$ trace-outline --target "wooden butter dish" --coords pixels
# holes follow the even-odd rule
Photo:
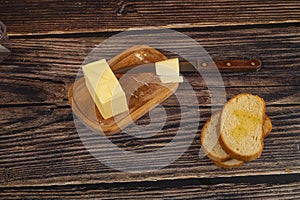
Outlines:
[[[116,74],[125,93],[128,102],[129,112],[122,113],[113,117],[106,119],[102,117],[87,89],[84,77],[79,79],[69,88],[68,95],[69,101],[76,116],[90,128],[100,133],[104,133],[107,135],[112,135],[119,132],[140,118],[147,113],[153,108],[164,101],[174,93],[178,87],[179,83],[173,83],[163,84],[155,74],[151,73],[136,73],[134,74]],[[145,45],[139,45],[130,48],[111,59],[109,62],[112,71],[118,70],[128,66],[145,64],[146,63],[152,63],[167,59],[167,57],[157,50]]]

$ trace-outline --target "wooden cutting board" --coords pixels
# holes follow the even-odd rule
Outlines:
[[[104,119],[101,115],[93,101],[92,97],[90,95],[86,86],[84,77],[79,79],[69,88],[68,97],[73,110],[77,117],[90,128],[97,132],[104,133],[107,135],[112,135],[119,132],[144,115],[157,105],[164,101],[175,92],[179,84],[175,83],[163,84],[155,74],[151,73],[143,73],[135,74],[116,74],[122,87],[125,92],[129,107],[129,112],[122,113],[108,119]],[[157,50],[145,45],[138,45],[126,50],[109,61],[110,66],[113,71],[128,66],[140,64],[151,63],[167,59],[167,57]]]

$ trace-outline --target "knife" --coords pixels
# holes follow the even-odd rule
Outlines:
[[[183,61],[179,62],[180,69],[180,73],[187,73],[200,71],[201,72],[214,72],[218,69],[221,72],[241,72],[258,71],[261,67],[261,60],[259,59],[252,59],[250,60],[228,60],[222,61],[206,62],[201,60],[197,60],[193,62],[191,62]],[[147,64],[137,65],[133,65],[124,67],[120,69],[114,70],[115,75],[116,74],[135,73],[154,73],[156,72],[155,67],[155,63],[145,63]]]

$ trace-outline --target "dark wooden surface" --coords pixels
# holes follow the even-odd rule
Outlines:
[[[0,9],[0,18],[7,26],[13,49],[12,55],[4,62],[0,64],[0,148],[0,199],[33,198],[67,198],[71,199],[82,198],[123,199],[146,198],[185,199],[187,198],[236,199],[246,198],[297,199],[300,195],[300,105],[299,101],[300,97],[300,6],[298,1],[231,1],[224,0],[210,1],[69,1],[2,1]],[[180,158],[168,166],[158,171],[141,173],[125,173],[107,167],[92,156],[86,149],[79,137],[75,127],[71,108],[67,100],[67,90],[74,81],[79,68],[88,53],[97,45],[118,31],[130,28],[142,28],[151,26],[174,28],[196,40],[216,59],[233,58],[241,59],[253,57],[259,57],[264,62],[261,71],[248,73],[224,73],[222,76],[228,98],[242,92],[248,92],[259,95],[266,100],[267,112],[273,123],[273,130],[265,141],[265,148],[261,158],[233,170],[223,170],[212,164],[206,157],[199,158],[199,130],[192,144]],[[109,137],[115,144],[127,150],[141,152],[154,150],[164,145],[176,134],[171,126],[164,137],[138,141],[121,134]],[[210,114],[210,92],[197,74],[187,74],[187,78],[195,90],[199,103],[200,129]],[[176,118],[177,103],[174,97],[164,103],[172,118]],[[139,121],[140,125],[150,120],[145,117]],[[181,90],[185,90],[187,84],[181,84]]]

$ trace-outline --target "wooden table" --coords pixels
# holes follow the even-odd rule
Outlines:
[[[279,199],[300,198],[300,83],[299,78],[300,70],[300,1],[289,0],[285,1],[230,1],[226,0],[204,1],[185,1],[179,0],[157,1],[108,1],[49,0],[41,2],[36,0],[12,1],[1,0],[0,19],[6,24],[12,45],[13,51],[10,57],[0,65],[0,108],[1,112],[0,157],[0,199],[26,198],[87,199],[91,198],[108,199],[135,199],[150,198],[177,199],[196,198],[227,199],[262,198]],[[267,112],[273,123],[273,130],[265,140],[265,148],[261,157],[236,169],[226,170],[218,168],[206,157],[199,157],[199,137],[201,128],[210,115],[210,92],[204,85],[197,82],[199,76],[191,74],[186,77],[192,82],[199,101],[199,111],[201,115],[199,129],[193,142],[180,158],[166,167],[155,172],[131,173],[122,172],[108,167],[100,162],[89,153],[81,141],[74,124],[72,110],[67,98],[67,90],[74,81],[79,68],[88,53],[97,45],[114,34],[129,29],[143,29],[148,27],[172,28],[192,38],[202,45],[213,58],[221,59],[230,58],[244,59],[258,56],[263,62],[263,67],[259,72],[239,73],[224,73],[222,76],[228,98],[243,92],[257,94],[265,99],[267,106]],[[130,139],[124,133],[110,137],[117,144],[130,151],[143,149],[143,143]],[[158,145],[164,146],[169,138],[156,140],[153,146]],[[166,137],[172,138],[172,125],[166,129]],[[176,109],[169,105],[169,110]]]

